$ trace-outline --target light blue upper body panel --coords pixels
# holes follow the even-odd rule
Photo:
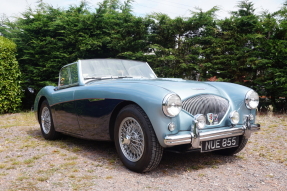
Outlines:
[[[247,92],[252,89],[240,85],[222,82],[201,82],[181,79],[159,78],[153,77],[149,79],[145,77],[140,78],[135,77],[131,78],[105,79],[90,79],[92,73],[88,70],[83,72],[79,69],[79,81],[73,82],[72,87],[56,88],[52,86],[47,86],[40,90],[36,98],[34,105],[35,111],[37,112],[41,98],[45,98],[51,107],[60,104],[80,100],[98,99],[113,100],[119,100],[132,102],[140,106],[147,115],[153,127],[159,142],[163,147],[167,147],[164,142],[165,135],[176,134],[187,131],[191,131],[192,126],[194,126],[194,119],[192,115],[183,109],[176,117],[167,117],[163,111],[163,101],[166,96],[171,93],[175,93],[184,101],[192,97],[200,95],[214,95],[222,98],[228,101],[228,109],[225,116],[218,125],[207,127],[204,131],[208,131],[213,128],[229,128],[230,124],[228,115],[232,111],[238,111],[242,117],[241,118],[239,124],[243,124],[243,115],[256,114],[256,110],[251,110],[246,107],[244,100]],[[172,121],[176,126],[175,130],[171,132],[167,127]],[[65,83],[65,78],[60,75],[59,86],[63,83]],[[152,71],[147,76],[153,76]],[[123,73],[122,69],[120,67],[119,71]],[[71,79],[70,77],[70,82],[77,78]],[[102,71],[103,74],[108,71]],[[81,65],[77,62],[78,67]],[[70,68],[71,73],[73,68]],[[83,79],[89,79],[86,81]]]

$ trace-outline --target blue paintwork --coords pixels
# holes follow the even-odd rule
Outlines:
[[[126,78],[122,79],[96,80],[85,85],[80,75],[79,86],[56,90],[55,87],[47,86],[40,90],[37,96],[34,104],[35,112],[38,112],[40,98],[45,98],[51,107],[56,130],[62,132],[90,139],[105,140],[109,140],[109,121],[115,107],[119,104],[125,101],[133,102],[139,105],[145,112],[149,118],[153,127],[159,142],[163,147],[167,147],[163,140],[166,135],[181,133],[189,131],[194,124],[193,116],[182,110],[179,115],[173,118],[165,116],[162,110],[162,102],[165,96],[170,93],[175,93],[179,95],[183,101],[193,96],[204,94],[212,94],[220,96],[228,100],[230,105],[229,109],[224,119],[217,125],[207,127],[204,131],[208,131],[213,128],[230,128],[229,113],[234,110],[238,111],[242,117],[239,124],[243,124],[243,115],[252,114],[255,116],[256,110],[247,109],[244,102],[245,95],[251,89],[240,85],[222,82],[201,82],[178,79],[165,79],[161,78],[153,79],[132,79]],[[167,125],[172,122],[176,123],[176,128],[172,133],[167,129]]]

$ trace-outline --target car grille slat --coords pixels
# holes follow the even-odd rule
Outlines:
[[[192,97],[182,102],[182,108],[192,115],[201,114],[205,115],[207,119],[207,125],[215,125],[221,121],[228,110],[229,104],[228,100],[225,99],[221,97],[214,95],[200,95],[198,96]],[[208,121],[208,117],[207,114],[209,114],[209,118],[211,113],[213,117],[212,122]],[[217,116],[217,121],[216,118],[216,114]]]

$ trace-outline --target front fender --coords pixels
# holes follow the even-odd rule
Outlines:
[[[115,83],[117,84],[109,83],[105,83],[101,84],[96,84],[79,87],[75,90],[74,98],[75,100],[82,99],[115,99],[129,101],[133,102],[139,105],[144,111],[147,115],[153,127],[159,142],[163,147],[166,147],[164,140],[165,135],[171,132],[167,130],[167,125],[176,119],[165,116],[162,110],[162,102],[164,97],[171,92],[166,89],[148,84],[121,83]]]
[[[52,95],[55,90],[54,91],[55,87],[53,86],[46,86],[40,90],[36,96],[34,103],[34,111],[37,122],[38,120],[38,112],[41,102],[41,101],[43,98],[47,99],[48,102],[51,106],[52,100],[53,100]]]
[[[248,109],[245,104],[245,97],[248,91],[252,90],[252,89],[241,85],[232,83],[224,82],[205,82],[217,88],[221,93],[224,97],[228,99],[231,107],[231,110],[235,110],[239,112],[241,114],[251,114],[254,116],[256,116],[256,109]],[[242,116],[239,123],[239,124],[243,124],[244,123],[244,119]]]

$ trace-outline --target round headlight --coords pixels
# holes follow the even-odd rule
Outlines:
[[[198,114],[194,116],[194,117],[196,121],[196,127],[199,129],[203,129],[205,127],[206,123],[206,119],[204,115],[202,114]]]
[[[236,111],[232,111],[230,114],[230,119],[232,124],[235,125],[239,123],[240,117],[238,112]]]
[[[182,107],[182,103],[181,99],[178,95],[174,94],[170,94],[166,95],[163,101],[163,111],[165,115],[169,117],[173,117],[177,116],[180,112]]]
[[[245,99],[245,103],[247,108],[250,109],[256,109],[259,103],[259,97],[257,93],[253,90],[251,90],[247,92]]]

